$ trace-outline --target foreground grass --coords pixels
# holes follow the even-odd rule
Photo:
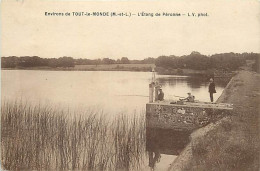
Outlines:
[[[192,168],[186,169],[189,170],[249,170],[259,170],[259,151],[258,138],[254,135],[250,134],[250,130],[247,129],[243,123],[239,122],[234,124],[231,120],[228,120],[223,122],[215,129],[211,131],[205,136],[196,140],[193,144],[192,148],[193,158]]]
[[[1,162],[3,169],[10,170],[138,170],[142,162],[145,151],[145,125],[144,116],[140,117],[136,115],[129,117],[122,115],[111,120],[101,114],[89,111],[84,114],[73,114],[46,106],[34,106],[13,102],[3,102],[1,108]],[[71,119],[70,115],[80,115]]]

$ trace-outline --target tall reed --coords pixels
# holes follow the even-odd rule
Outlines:
[[[7,170],[137,170],[142,164],[145,151],[145,118],[143,112],[140,116],[136,114],[129,116],[121,114],[113,119],[107,117],[103,114],[98,112],[94,112],[90,110],[83,113],[74,113],[53,108],[51,106],[31,105],[20,102],[3,102],[1,108],[1,159],[2,167]]]

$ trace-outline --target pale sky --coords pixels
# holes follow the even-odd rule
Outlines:
[[[203,54],[208,55],[217,53],[234,52],[238,53],[249,52],[253,52],[260,53],[260,1],[254,0],[204,0],[186,0],[182,1],[178,0],[168,1],[126,1],[120,2],[116,1],[102,2],[78,1],[62,1],[26,0],[22,1],[12,0],[2,0],[1,5],[1,56],[38,56],[46,58],[69,56],[76,58],[87,58],[92,59],[108,57],[114,59],[125,57],[132,59],[141,59],[149,57],[157,57],[161,55],[184,55],[189,54],[193,51],[197,51]],[[185,14],[187,16],[177,17],[140,17],[136,16],[128,17],[90,17],[84,16],[80,17],[50,16],[45,16],[45,12],[59,12],[63,13],[70,12],[100,12],[129,12],[137,14],[139,12],[150,12],[154,13],[171,12]],[[197,13],[208,13],[209,17],[188,17],[187,14],[192,12]]]

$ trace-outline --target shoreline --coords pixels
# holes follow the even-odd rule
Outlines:
[[[133,67],[128,65],[128,67],[124,67],[122,66],[117,68],[111,67],[110,68],[101,66],[99,67],[93,67],[89,66],[88,68],[73,68],[71,67],[65,68],[59,67],[61,68],[40,67],[36,67],[16,68],[1,68],[1,70],[30,70],[49,71],[117,71],[140,72],[150,72],[152,71],[152,67],[141,67],[143,66]],[[189,76],[199,76],[207,78],[209,78],[213,77],[217,79],[220,78],[224,78],[231,79],[234,75],[235,74],[234,72],[224,73],[218,73],[212,74],[205,70],[201,71],[197,70],[186,69],[182,71],[185,71],[181,73],[175,72],[161,72],[161,70],[157,70],[157,68],[154,69],[156,70],[155,72],[159,75],[170,75]],[[144,64],[139,64],[142,65]],[[148,65],[150,64],[145,64]]]

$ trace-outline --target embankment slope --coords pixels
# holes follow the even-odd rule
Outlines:
[[[259,157],[260,146],[259,143],[259,130],[260,116],[259,109],[260,85],[259,87],[260,79],[260,74],[246,70],[238,71],[238,74],[233,77],[221,95],[217,102],[222,103],[232,103],[234,107],[232,116],[226,117],[203,128],[199,129],[192,133],[191,137],[191,141],[174,162],[168,170],[172,171],[181,170],[254,170],[258,171],[260,162]]]

